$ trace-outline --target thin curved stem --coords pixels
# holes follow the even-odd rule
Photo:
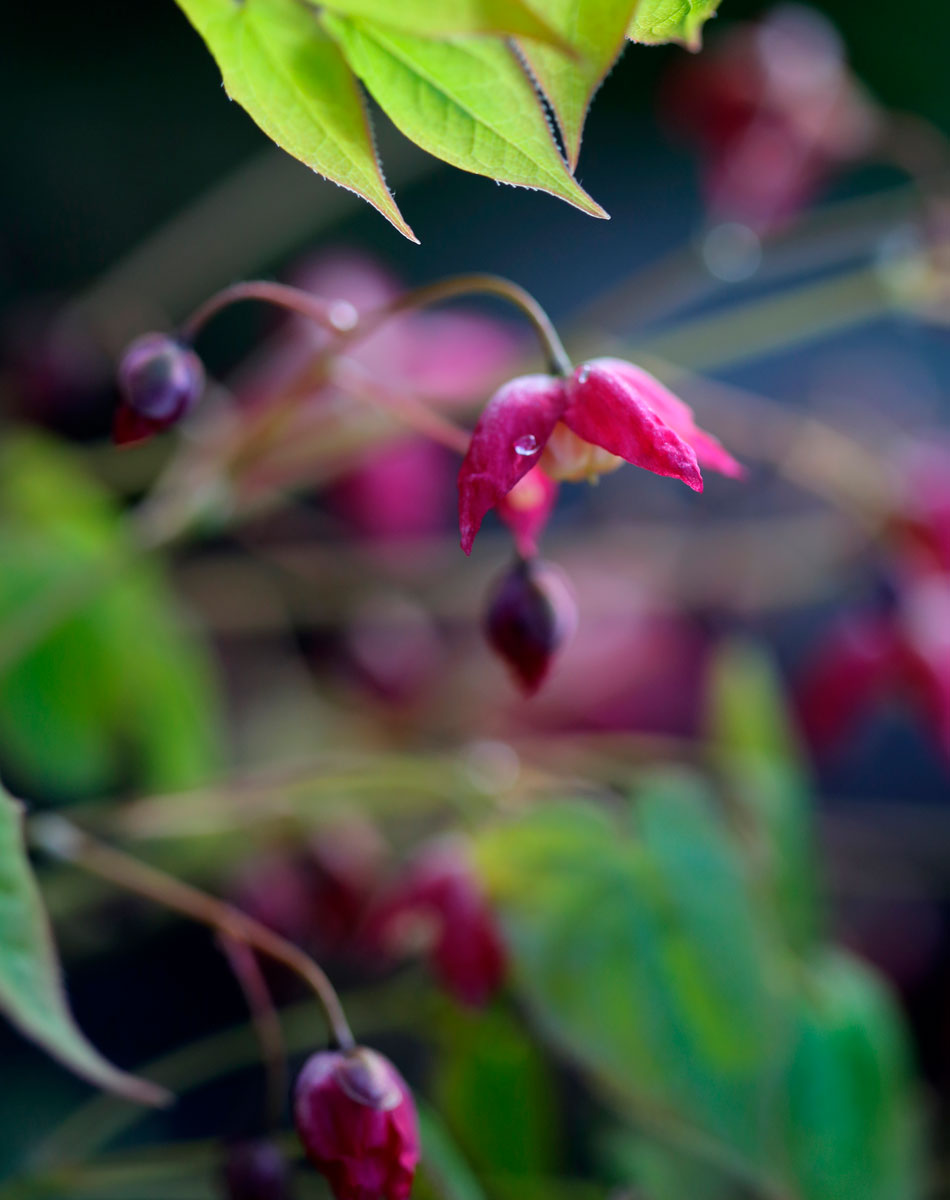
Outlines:
[[[217,292],[196,309],[180,328],[180,336],[190,343],[216,314],[235,303],[250,300],[255,300],[281,307],[311,320],[331,334],[338,335],[354,330],[359,322],[359,313],[352,304],[344,300],[329,300],[298,288],[263,280],[252,280],[232,285]]]
[[[323,1007],[335,1040],[342,1049],[350,1049],[356,1044],[337,993],[324,971],[299,948],[234,907],[133,857],[97,841],[60,816],[46,815],[33,819],[29,825],[30,839],[36,846],[55,857],[71,863],[117,885],[211,927],[224,936],[245,944],[288,967],[311,987]]]
[[[479,294],[493,295],[510,303],[519,309],[531,324],[553,373],[563,375],[571,374],[572,364],[561,339],[547,313],[532,295],[521,286],[503,277],[485,273],[472,273],[447,278],[406,291],[387,304],[366,314],[353,329],[343,335],[345,343],[367,336],[386,320],[401,313],[466,295]]]

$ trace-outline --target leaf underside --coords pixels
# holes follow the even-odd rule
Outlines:
[[[702,27],[707,20],[715,16],[720,0],[639,0],[626,34],[630,40],[647,44],[662,44],[670,42],[677,42],[694,51],[700,48],[702,40]]]
[[[245,0],[240,5],[231,0],[177,0],[182,9],[207,44],[222,73],[226,91],[277,144],[318,173],[365,198],[410,240],[417,240],[400,213],[382,177],[359,87],[336,44],[322,29],[314,11],[295,0]]]
[[[21,1032],[73,1071],[94,1084],[143,1104],[165,1105],[170,1098],[162,1089],[122,1072],[107,1062],[82,1034],[72,1017],[61,983],[57,956],[43,905],[24,847],[21,806],[0,790],[0,1009]]]
[[[594,216],[607,217],[605,213],[574,180],[558,150],[533,87],[514,53],[505,45],[487,38],[439,42],[411,37],[366,22],[335,17],[324,12],[323,23],[340,44],[349,64],[399,129],[418,145],[457,167],[510,184],[548,192]]]

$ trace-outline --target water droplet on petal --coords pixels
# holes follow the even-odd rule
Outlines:
[[[333,301],[330,306],[328,316],[331,324],[337,331],[346,332],[354,329],[359,319],[359,314],[357,310],[350,302],[343,300]]]
[[[585,365],[580,368],[577,377],[578,383],[583,384],[588,380],[590,373],[590,369],[589,365]]]
[[[513,446],[515,453],[521,456],[526,457],[536,454],[539,448],[538,439],[532,434],[526,434],[516,440]]]

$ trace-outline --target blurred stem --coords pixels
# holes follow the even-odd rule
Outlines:
[[[253,949],[245,942],[221,934],[219,943],[245,996],[260,1047],[266,1075],[266,1096],[264,1110],[264,1125],[269,1131],[278,1128],[282,1114],[287,1083],[287,1070],[286,1055],[280,1022],[271,994]]]
[[[329,333],[339,335],[355,329],[359,321],[358,311],[347,301],[326,299],[304,290],[274,282],[261,280],[240,282],[217,292],[196,309],[180,328],[180,336],[189,343],[193,342],[208,322],[221,311],[241,301],[255,300],[274,305],[309,319]]]
[[[323,970],[299,948],[232,906],[138,860],[93,839],[64,818],[57,815],[43,815],[32,820],[28,826],[31,843],[54,857],[70,863],[216,930],[223,936],[248,945],[292,970],[312,989],[322,1005],[335,1040],[342,1049],[353,1048],[355,1041],[336,991]]]

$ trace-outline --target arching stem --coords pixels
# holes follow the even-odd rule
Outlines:
[[[212,928],[223,936],[245,944],[288,967],[309,985],[322,1005],[335,1040],[341,1049],[351,1049],[356,1044],[337,993],[323,970],[302,950],[233,906],[128,855],[94,839],[61,816],[46,815],[32,819],[29,825],[30,841],[51,856],[71,863],[121,887]]]

